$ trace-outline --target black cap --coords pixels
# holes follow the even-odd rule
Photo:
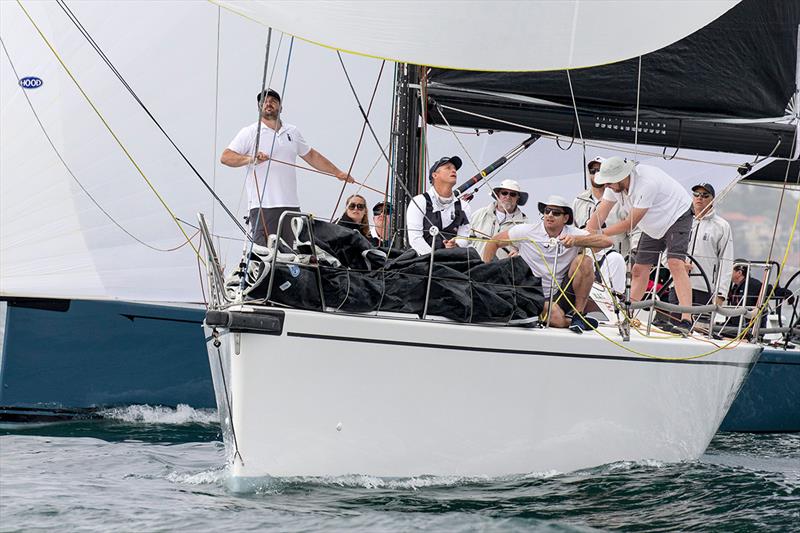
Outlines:
[[[715,190],[713,186],[711,184],[707,183],[701,183],[694,186],[690,189],[694,192],[696,189],[701,188],[705,190],[709,193],[710,193],[712,197],[715,197]]]
[[[276,91],[270,88],[263,91],[257,94],[257,102],[260,103],[265,94],[268,96],[274,97],[276,99],[280,102],[281,102],[281,98],[280,94]]]
[[[445,164],[450,163],[454,165],[457,171],[462,165],[462,160],[457,156],[452,156],[448,157],[444,157],[435,162],[431,167],[429,173],[429,178],[432,180],[433,173],[439,168]]]
[[[378,202],[380,203],[375,204],[372,210],[373,216],[377,216],[384,212],[386,215],[390,215],[392,212],[392,208],[391,204],[386,203],[382,202]]]

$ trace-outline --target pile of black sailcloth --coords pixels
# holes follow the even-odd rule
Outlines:
[[[348,312],[372,312],[376,310],[423,315],[430,263],[430,255],[418,256],[413,249],[401,253],[372,247],[366,238],[358,232],[315,219],[313,228],[316,246],[340,261],[342,267],[320,266],[325,303],[326,307]],[[544,300],[540,281],[520,257],[484,264],[473,247],[435,250],[427,313],[466,323],[506,322],[529,319],[540,315]],[[306,265],[277,263],[275,271],[264,277],[248,293],[249,299],[264,299],[270,275],[275,275],[270,301],[295,308],[321,310],[316,270]],[[309,239],[307,228],[302,229],[298,242],[307,243]],[[300,253],[310,253],[310,245],[298,244]],[[250,260],[262,260],[256,256]]]

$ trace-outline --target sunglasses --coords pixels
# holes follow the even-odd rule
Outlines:
[[[348,205],[348,209],[353,210],[362,210],[366,209],[366,205],[362,203],[351,203]]]
[[[704,198],[702,199],[710,198],[711,196],[711,194],[706,192],[693,192],[693,196],[699,198]]]
[[[512,198],[515,198],[519,196],[519,193],[515,191],[501,190],[497,193],[501,196],[508,196]]]
[[[546,215],[561,216],[565,214],[565,211],[560,210],[551,208],[546,206],[542,212]]]
[[[600,168],[596,167],[594,168],[592,168],[588,169],[588,173],[591,175],[593,175],[597,174],[600,170]]]

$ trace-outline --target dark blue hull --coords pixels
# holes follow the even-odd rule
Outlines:
[[[785,350],[766,348],[757,362],[721,426],[720,431],[736,432],[800,432],[800,350]]]
[[[0,421],[58,420],[77,417],[91,417],[100,408],[138,404],[173,406],[183,403],[195,408],[214,408],[215,403],[202,326],[204,309],[105,301],[4,298],[5,329],[0,348]]]

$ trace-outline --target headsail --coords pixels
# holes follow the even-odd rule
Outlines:
[[[317,2],[219,0],[219,4],[256,21],[305,40],[336,49],[405,63],[480,71],[539,71],[600,65],[642,55],[673,43],[705,26],[738,3],[728,0],[696,0],[688,11],[684,1],[642,0],[636,2],[563,0],[530,2],[513,0],[460,2],[436,1],[417,2],[402,0]]]

